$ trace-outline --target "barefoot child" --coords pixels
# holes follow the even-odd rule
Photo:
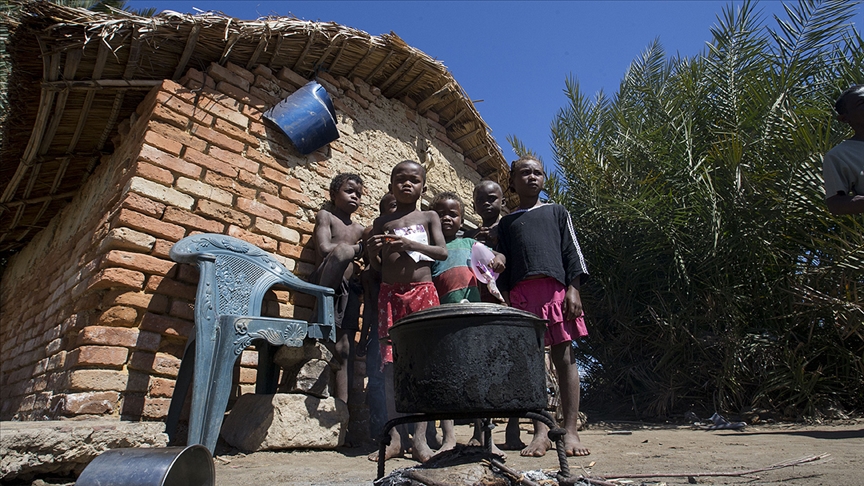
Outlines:
[[[399,163],[392,169],[389,190],[397,200],[395,213],[380,216],[373,223],[372,236],[366,241],[373,267],[380,268],[382,276],[381,290],[378,297],[379,317],[378,338],[386,338],[394,322],[414,312],[438,305],[439,301],[431,276],[431,265],[434,260],[446,260],[447,253],[438,215],[433,211],[419,211],[416,204],[426,190],[426,171],[418,162],[407,160]],[[391,345],[381,343],[381,352],[385,378],[388,420],[396,417],[393,389],[393,359]],[[426,462],[433,454],[426,440],[426,422],[416,423],[412,444],[412,457],[421,462]],[[385,451],[385,460],[402,454],[401,433],[394,427],[391,431],[391,443]]]
[[[366,255],[367,265],[361,274],[361,279],[363,286],[363,327],[358,345],[358,356],[365,355],[368,381],[366,398],[369,409],[369,420],[370,438],[377,439],[387,421],[387,413],[384,388],[384,379],[381,369],[381,358],[378,340],[378,310],[377,299],[380,291],[381,273],[369,264],[367,251]],[[396,209],[396,200],[392,194],[388,193],[381,198],[379,205],[379,215],[392,214]],[[363,242],[371,236],[372,226],[365,228],[363,235]]]
[[[337,327],[335,349],[335,356],[341,365],[336,374],[335,396],[347,404],[349,384],[353,375],[352,369],[354,336],[359,326],[359,284],[354,282],[355,266],[352,262],[362,255],[361,237],[365,228],[362,225],[351,220],[351,215],[358,209],[363,191],[363,181],[357,174],[338,174],[331,182],[329,191],[332,209],[323,209],[318,212],[313,232],[313,242],[316,252],[317,269],[310,276],[310,282],[335,289],[334,303],[335,319]]]
[[[563,439],[566,455],[571,456],[583,456],[591,453],[581,444],[578,433],[579,391],[579,376],[571,341],[587,336],[579,291],[580,285],[587,277],[587,270],[567,211],[562,205],[541,203],[539,199],[545,180],[545,174],[541,163],[530,157],[523,157],[512,163],[510,177],[510,187],[519,197],[519,208],[503,218],[498,225],[499,249],[506,257],[507,267],[497,281],[512,307],[531,312],[548,321],[545,337],[546,345],[551,346],[551,357],[559,382],[566,434]],[[543,456],[552,445],[547,437],[548,427],[535,420],[533,440],[520,454],[524,456]]]
[[[447,260],[432,263],[432,276],[441,304],[458,303],[464,300],[471,302],[481,302],[479,284],[470,266],[471,252],[473,245],[478,241],[472,238],[456,238],[457,233],[461,229],[464,216],[464,205],[460,197],[452,192],[441,192],[432,200],[432,208],[439,216],[448,254]],[[445,439],[440,451],[452,449],[456,444],[452,420],[446,420],[441,423]],[[491,264],[492,270],[500,274],[505,268],[504,256],[496,252]],[[503,455],[493,443],[491,452]],[[475,436],[479,436],[479,427],[475,422]],[[471,445],[481,445],[479,438],[476,444]]]

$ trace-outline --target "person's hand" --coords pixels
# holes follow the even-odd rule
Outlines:
[[[493,259],[490,264],[490,266],[495,273],[501,274],[506,268],[504,255],[498,254]]]
[[[583,312],[580,294],[579,290],[571,285],[567,289],[565,299],[565,318],[569,320],[582,316]]]
[[[474,235],[473,238],[478,241],[485,243],[488,243],[489,233],[489,227],[481,226]]]

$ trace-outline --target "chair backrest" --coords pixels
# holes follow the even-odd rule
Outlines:
[[[270,254],[251,244],[230,236],[218,234],[198,234],[180,240],[170,249],[170,256],[174,261],[198,265],[200,273],[195,312],[196,323],[215,322],[220,315],[260,316],[264,294],[274,285],[282,284],[293,290],[303,290],[310,285],[294,275]]]

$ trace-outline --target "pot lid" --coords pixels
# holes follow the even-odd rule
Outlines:
[[[498,304],[488,303],[457,303],[443,304],[415,312],[397,321],[393,327],[420,321],[454,318],[460,318],[486,316],[493,317],[509,317],[525,321],[538,321],[545,322],[545,320],[529,312]]]

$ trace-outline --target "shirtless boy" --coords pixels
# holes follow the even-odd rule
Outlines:
[[[317,213],[313,236],[317,267],[310,277],[311,282],[334,289],[336,293],[334,298],[335,318],[337,327],[335,349],[335,356],[341,365],[336,374],[335,396],[347,404],[349,385],[353,374],[352,363],[354,336],[358,329],[359,305],[358,284],[351,282],[356,281],[354,260],[363,254],[361,239],[364,229],[362,225],[351,220],[351,215],[358,209],[363,191],[363,181],[357,174],[339,174],[332,180],[329,191],[333,209],[322,209]]]
[[[380,268],[382,276],[381,290],[378,297],[379,317],[378,335],[382,338],[388,336],[390,328],[397,320],[414,312],[438,305],[439,299],[432,280],[431,263],[435,260],[446,260],[447,252],[439,218],[436,212],[418,210],[417,203],[425,191],[426,171],[418,162],[406,160],[397,164],[392,170],[389,190],[396,198],[396,212],[378,217],[373,224],[372,236],[366,242],[373,267]],[[393,389],[393,359],[391,345],[381,344],[381,354],[385,379],[385,393],[387,401],[388,420],[396,417]],[[432,455],[432,451],[426,440],[426,422],[416,424],[412,444],[412,457],[421,462],[426,462]],[[385,460],[403,454],[401,433],[394,428],[390,431],[391,441],[385,452]]]

